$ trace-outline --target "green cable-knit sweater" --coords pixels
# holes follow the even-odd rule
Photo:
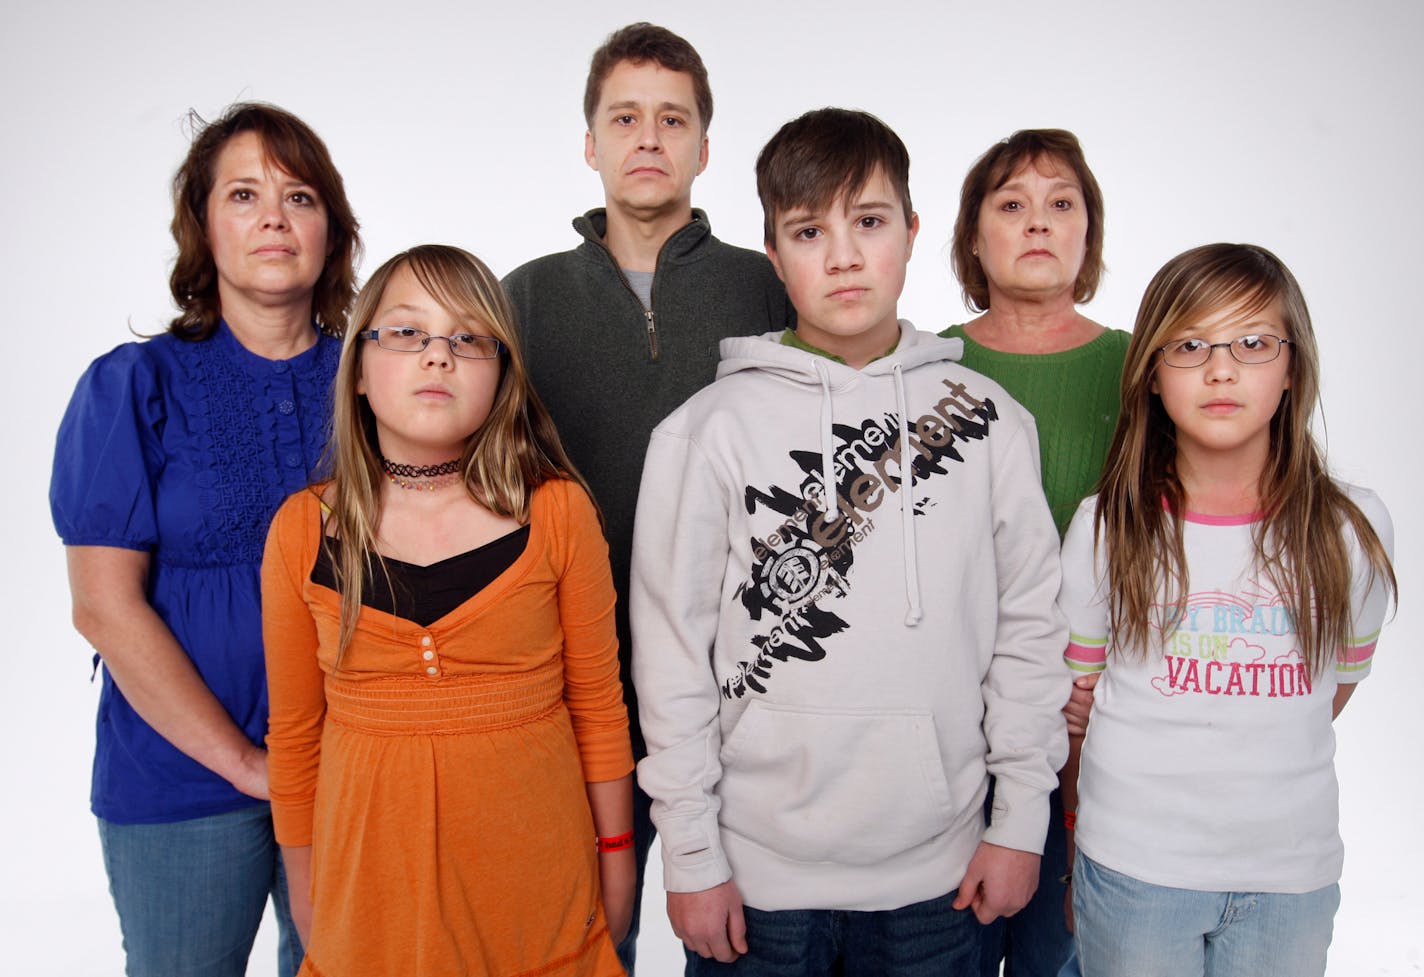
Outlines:
[[[967,336],[962,325],[954,325],[939,335],[964,340],[962,364],[995,380],[1034,415],[1038,429],[1043,487],[1061,538],[1080,501],[1094,492],[1112,439],[1120,408],[1120,378],[1131,334],[1120,330],[1109,330],[1084,345],[1057,353],[1037,354],[1008,353],[987,348]]]

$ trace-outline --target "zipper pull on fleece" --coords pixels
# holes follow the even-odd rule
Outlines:
[[[654,312],[650,309],[646,309],[644,312],[647,324],[647,329],[650,357],[652,361],[658,361],[659,355],[654,317]]]

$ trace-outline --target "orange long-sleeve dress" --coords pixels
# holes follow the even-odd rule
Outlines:
[[[312,846],[312,932],[302,973],[311,977],[450,975],[597,977],[622,974],[603,918],[586,783],[619,779],[633,767],[618,671],[607,549],[592,504],[576,484],[559,479],[542,485],[532,498],[529,539],[523,554],[486,588],[428,627],[364,606],[353,638],[336,668],[339,604],[337,592],[310,580],[324,529],[318,489],[291,497],[273,520],[263,566],[263,618],[270,692],[269,771],[276,836],[283,846]]]

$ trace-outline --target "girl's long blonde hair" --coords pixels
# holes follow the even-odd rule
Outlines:
[[[503,346],[501,376],[488,417],[468,439],[460,461],[466,490],[473,500],[495,513],[527,524],[533,490],[551,478],[569,478],[593,495],[564,450],[551,417],[533,389],[526,370],[511,305],[496,277],[478,258],[456,247],[424,244],[393,256],[377,269],[357,296],[350,329],[346,333],[334,387],[333,428],[328,451],[334,481],[327,498],[330,509],[327,534],[341,540],[340,549],[327,546],[341,599],[341,621],[338,660],[350,642],[360,612],[364,582],[379,566],[389,585],[390,577],[375,544],[381,519],[382,471],[374,417],[366,397],[357,392],[365,342],[361,334],[370,329],[388,281],[397,270],[408,266],[422,287],[453,316],[477,319]]]
[[[1278,257],[1261,247],[1242,244],[1214,244],[1192,249],[1170,260],[1151,280],[1139,310],[1121,382],[1122,409],[1099,490],[1095,526],[1107,556],[1109,616],[1116,650],[1135,649],[1146,655],[1184,613],[1189,589],[1184,543],[1185,494],[1177,473],[1175,427],[1151,386],[1160,348],[1194,323],[1224,309],[1239,309],[1246,318],[1277,302],[1289,334],[1289,386],[1270,424],[1270,454],[1258,484],[1263,516],[1252,528],[1256,564],[1287,602],[1307,665],[1317,676],[1333,661],[1351,634],[1351,572],[1347,528],[1355,535],[1374,573],[1384,576],[1393,595],[1398,589],[1389,557],[1364,514],[1332,480],[1309,427],[1319,390],[1319,355],[1307,307],[1298,283]]]

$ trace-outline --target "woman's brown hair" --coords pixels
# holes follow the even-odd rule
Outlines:
[[[355,294],[355,266],[360,254],[359,226],[346,197],[343,182],[323,141],[301,119],[275,106],[252,101],[231,105],[220,117],[208,123],[190,112],[195,134],[189,153],[173,178],[174,215],[170,227],[179,251],[170,278],[170,291],[181,313],[170,322],[169,331],[181,339],[199,341],[211,336],[221,317],[217,272],[207,234],[206,223],[208,199],[213,187],[217,158],[230,139],[244,132],[254,132],[260,139],[267,157],[282,170],[310,185],[327,210],[329,255],[312,292],[313,317],[327,333],[340,337],[345,331],[348,311]]]

